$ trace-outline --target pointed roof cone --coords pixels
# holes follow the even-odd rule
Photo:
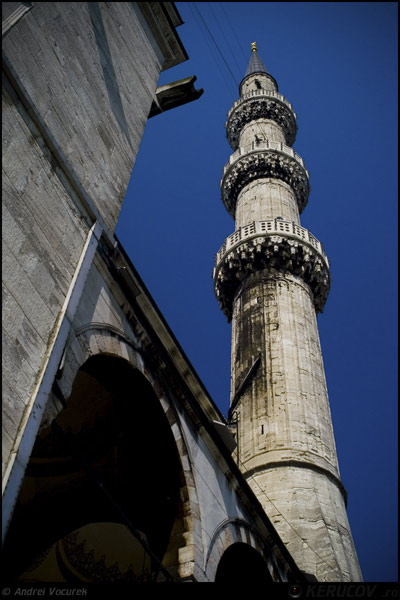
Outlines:
[[[257,50],[256,42],[251,43],[251,51],[252,49],[251,55],[244,78],[250,75],[257,73],[262,73],[269,74],[263,62],[259,56]]]
[[[240,90],[245,79],[251,75],[258,74],[264,74],[268,76],[275,84],[278,91],[278,85],[275,79],[268,72],[263,62],[259,56],[257,49],[256,42],[252,42],[251,47],[252,52],[245,74],[240,84],[239,89]]]

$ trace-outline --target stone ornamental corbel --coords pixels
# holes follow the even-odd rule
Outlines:
[[[221,186],[222,201],[230,215],[234,216],[238,196],[241,190],[252,180],[263,178],[274,178],[279,179],[290,185],[294,192],[298,204],[299,214],[303,211],[307,203],[310,189],[307,171],[297,158],[286,153],[283,147],[279,150],[269,148],[254,150],[247,154],[239,155],[233,163],[225,166]]]
[[[287,145],[290,146],[295,142],[297,131],[296,116],[291,106],[282,95],[275,92],[268,92],[263,90],[262,92],[254,92],[247,94],[234,105],[228,115],[227,121],[225,125],[228,142],[235,151],[239,145],[240,133],[245,125],[250,122],[261,118],[273,120],[281,127],[284,133]]]
[[[274,270],[300,277],[309,287],[313,295],[313,299],[316,312],[322,312],[328,296],[330,287],[329,260],[322,251],[322,247],[316,239],[321,251],[308,242],[291,234],[274,233],[255,237],[251,239],[240,239],[236,244],[223,254],[218,253],[213,275],[215,293],[221,309],[230,322],[232,315],[232,303],[241,283],[250,273],[263,270]]]

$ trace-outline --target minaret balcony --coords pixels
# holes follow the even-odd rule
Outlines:
[[[300,277],[309,287],[313,295],[314,305],[317,312],[322,312],[330,289],[329,261],[320,242],[306,229],[293,222],[289,222],[278,219],[267,221],[255,221],[237,230],[226,239],[223,245],[217,253],[213,273],[215,292],[221,308],[229,321],[232,317],[232,305],[234,297],[246,276],[261,270],[273,270],[282,274],[287,273]]]
[[[301,157],[290,147],[279,142],[266,141],[262,142],[255,142],[240,148],[230,156],[229,161],[224,167],[222,179],[220,183],[223,202],[228,212],[234,217],[237,199],[238,195],[243,187],[255,179],[266,178],[274,178],[282,180],[291,186],[295,194],[300,214],[304,209],[307,203],[310,190],[308,172]]]
[[[234,103],[228,114],[225,125],[228,142],[234,150],[238,148],[240,133],[244,126],[250,122],[261,118],[274,120],[281,127],[285,136],[286,142],[290,147],[294,143],[297,132],[296,116],[291,105],[282,94],[272,91],[262,90],[253,90],[246,93]]]

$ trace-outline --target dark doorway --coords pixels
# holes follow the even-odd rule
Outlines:
[[[117,535],[127,539],[127,547],[149,550],[141,559],[146,578],[155,578],[170,539],[172,529],[180,513],[181,466],[171,430],[158,399],[146,378],[125,360],[107,355],[97,355],[87,360],[78,372],[71,393],[63,409],[50,426],[40,430],[34,446],[4,546],[4,563],[11,581],[29,578],[32,568],[57,541],[77,539],[77,532],[95,531],[97,540]],[[95,560],[93,579],[99,581],[128,576],[124,569],[116,569],[114,576],[108,568],[102,571],[101,566],[107,558],[101,548],[91,550],[90,561]],[[79,572],[63,574],[64,580],[79,578]],[[129,535],[142,540],[144,544],[131,543],[128,539]],[[81,539],[80,550],[85,554],[85,546]],[[131,568],[129,577],[136,579]],[[92,524],[101,524],[93,529]]]
[[[267,567],[267,565],[262,555],[250,546],[244,543],[235,543],[228,548],[224,553],[218,565],[215,582],[218,583],[261,583],[271,582],[272,578]]]

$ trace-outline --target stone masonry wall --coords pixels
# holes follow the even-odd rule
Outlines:
[[[31,10],[3,39],[3,50],[31,101],[80,182],[112,232],[115,228],[152,101],[161,68],[160,58],[145,33],[133,3],[36,2]]]
[[[4,125],[3,130],[4,151],[3,162],[3,222],[2,226],[3,256],[3,427],[2,447],[3,469],[6,464],[43,360],[58,314],[61,309],[85,240],[88,228],[77,212],[68,194],[52,168],[40,145],[35,139],[4,89],[5,102],[3,108]]]
[[[143,30],[142,19],[133,3],[38,2],[3,37],[3,49],[6,65],[6,81],[3,87],[3,387],[3,474],[18,433],[24,426],[31,397],[47,351],[50,347],[56,324],[74,275],[91,223],[83,207],[91,206],[106,228],[113,233],[127,188],[161,68],[161,53]]]

